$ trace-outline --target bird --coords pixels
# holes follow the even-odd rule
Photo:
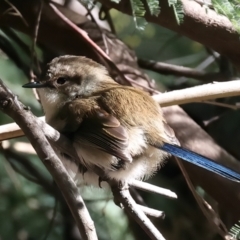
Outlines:
[[[121,181],[144,180],[154,175],[170,155],[178,157],[186,161],[233,181],[239,182],[240,174],[233,170],[217,163],[188,149],[181,147],[179,142],[175,136],[174,132],[165,120],[160,106],[148,93],[130,86],[121,85],[112,79],[104,66],[84,56],[64,55],[55,58],[48,64],[39,81],[31,82],[22,86],[26,88],[37,88],[40,99],[47,123],[61,133],[66,135],[74,146],[79,158],[78,171],[76,168],[78,164],[66,158],[62,160],[72,176],[79,178],[87,185],[96,185],[98,177],[94,171],[95,167],[101,168],[108,178]]]

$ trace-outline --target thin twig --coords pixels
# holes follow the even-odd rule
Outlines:
[[[139,66],[146,69],[162,74],[167,75],[171,75],[183,77],[192,78],[206,82],[218,81],[222,81],[227,80],[227,77],[221,73],[207,73],[203,71],[182,66],[179,66],[167,63],[159,62],[157,62],[149,60],[139,59],[138,62]]]
[[[156,218],[164,218],[165,216],[165,215],[163,211],[161,211],[154,209],[144,206],[137,204],[138,207],[148,216]]]
[[[139,208],[139,207],[135,202],[131,196],[129,192],[128,185],[125,183],[121,184],[119,183],[115,183],[110,181],[111,188],[114,196],[115,201],[120,202],[124,208],[135,220],[143,229],[148,235],[152,240],[163,240],[165,239],[162,235],[155,227],[147,217],[142,210],[142,207]]]
[[[12,10],[13,10],[15,11],[11,14],[14,15],[19,16],[22,20],[25,25],[28,26],[28,24],[26,20],[24,18],[21,13],[14,5],[15,4],[13,4],[9,1],[8,0],[4,0],[9,6],[10,4],[11,9],[10,7],[10,10],[5,10],[7,11],[2,14],[3,15],[4,15],[8,13]]]
[[[175,198],[176,200],[177,196],[176,193],[175,193],[168,189],[166,189],[159,187],[153,185],[145,182],[143,182],[136,180],[132,180],[129,184],[129,185],[134,187],[138,189],[140,189],[144,191],[155,193],[171,198]]]
[[[62,13],[61,13],[55,5],[51,3],[49,3],[49,5],[55,13],[62,20],[70,27],[80,35],[82,39],[86,40],[85,41],[95,52],[105,64],[104,65],[108,67],[109,71],[111,71],[115,70],[119,76],[123,81],[123,82],[128,83],[128,81],[118,68],[113,62],[107,54],[91,39],[85,31],[81,29],[75,24],[71,21]]]
[[[100,168],[96,166],[92,169],[97,175],[101,177],[102,180],[107,182],[111,188],[114,197],[114,201],[117,206],[124,207],[124,208],[133,218],[142,228],[148,235],[152,240],[163,240],[165,239],[148,218],[142,210],[136,203],[130,194],[129,190],[129,186],[127,182],[119,181],[115,179],[109,179],[106,175],[103,169]]]
[[[39,63],[37,58],[35,49],[36,47],[36,43],[37,41],[39,28],[41,19],[43,4],[43,0],[40,0],[39,3],[39,7],[37,15],[36,22],[34,28],[33,36],[33,40],[31,48],[31,54],[30,71],[30,80],[35,79],[35,74],[34,76],[33,68],[35,60],[36,60],[36,64],[39,72],[40,74],[40,68]]]
[[[229,108],[233,110],[237,110],[240,109],[240,106],[236,105],[228,104],[219,102],[213,101],[212,101],[205,100],[201,102],[204,103],[208,104],[222,107],[227,108]]]
[[[217,231],[223,238],[223,240],[228,233],[225,229],[227,229],[226,228],[223,223],[219,219],[221,226],[221,228],[218,226],[214,220],[213,216],[213,212],[210,212],[205,208],[203,200],[196,192],[196,191],[186,170],[185,169],[181,160],[175,157],[177,163],[182,172],[187,184],[193,195],[198,205],[202,212],[209,222]],[[214,211],[214,213],[215,217],[216,215]]]

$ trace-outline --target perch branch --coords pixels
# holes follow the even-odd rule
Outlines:
[[[144,230],[152,240],[163,240],[165,239],[162,235],[155,227],[142,210],[144,206],[139,207],[136,203],[131,196],[129,192],[128,185],[125,183],[117,183],[111,180],[112,181],[107,181],[109,182],[114,196],[114,200],[121,203],[124,208],[135,220]]]
[[[129,187],[128,183],[123,181],[119,181],[115,179],[109,179],[101,168],[95,166],[93,170],[97,175],[101,177],[102,180],[108,182],[111,188],[114,197],[114,201],[116,205],[123,207],[142,228],[148,235],[152,240],[166,240],[145,214],[143,210],[142,211],[143,208],[138,206],[132,197],[129,191]]]
[[[16,121],[16,122],[22,129],[25,134],[28,138],[40,158],[53,177],[58,186],[62,193],[74,217],[82,237],[87,240],[96,240],[97,237],[93,221],[92,221],[85,205],[82,198],[78,192],[78,189],[76,185],[68,174],[62,163],[55,153],[50,145],[47,140],[37,120],[31,113],[22,103],[18,101],[16,96],[4,86],[3,82],[0,79],[0,109]]]

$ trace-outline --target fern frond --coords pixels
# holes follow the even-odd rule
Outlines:
[[[184,16],[184,12],[183,8],[182,3],[181,1],[177,1],[175,5],[172,5],[175,17],[178,24],[179,25],[183,22]]]
[[[143,0],[130,0],[131,7],[132,9],[132,13],[136,28],[140,30],[144,30],[147,23],[144,17],[146,10],[142,1]],[[168,3],[170,7],[172,7],[178,24],[182,23],[184,15],[183,6],[182,8],[181,0],[168,0]],[[146,4],[147,4],[151,15],[158,16],[160,12],[159,0],[146,0]],[[122,0],[111,0],[113,2],[118,3]],[[83,1],[91,1],[89,0],[80,0]]]
[[[231,0],[233,1],[225,0],[212,0],[212,2],[214,9],[216,12],[225,16],[232,22],[233,26],[238,33],[240,33],[240,4],[238,0]]]
[[[239,240],[240,238],[240,226],[238,224],[234,224],[236,225],[232,226],[229,232],[229,234],[232,238],[233,239]]]
[[[158,2],[158,0],[153,0],[149,1],[146,1],[148,5],[151,15],[153,15],[158,16],[160,12],[159,0]]]
[[[182,7],[182,2],[179,0],[168,0],[169,7],[172,7],[174,12],[175,17],[178,24],[179,25],[183,22],[184,14],[183,5]]]
[[[147,23],[145,19],[144,20],[144,16],[146,12],[146,11],[142,2],[140,1],[142,0],[130,0],[131,5],[132,9],[133,17],[135,24],[136,28],[139,30],[144,30]]]
[[[169,7],[174,6],[177,2],[177,0],[168,0],[168,3]]]

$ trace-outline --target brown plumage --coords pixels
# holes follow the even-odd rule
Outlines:
[[[168,135],[169,130],[163,125],[165,125],[160,106],[146,93],[140,90],[130,87],[120,85],[111,79],[104,67],[93,61],[84,57],[70,56],[55,58],[49,65],[46,74],[39,84],[38,91],[44,111],[46,115],[46,121],[52,126],[61,132],[70,136],[81,160],[81,163],[88,169],[87,173],[91,179],[94,174],[91,170],[92,166],[96,165],[102,168],[109,177],[120,179],[140,179],[151,176],[163,162],[167,154],[151,146],[156,144],[160,145],[164,142],[174,141],[174,137],[172,134]],[[83,181],[90,181],[84,176]]]

